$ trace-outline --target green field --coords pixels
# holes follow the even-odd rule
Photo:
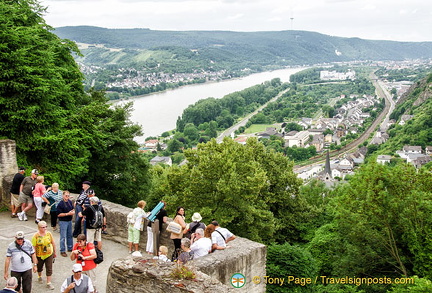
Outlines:
[[[244,133],[247,134],[255,133],[259,132],[263,132],[264,131],[269,127],[275,127],[275,125],[271,124],[254,124],[247,128]]]

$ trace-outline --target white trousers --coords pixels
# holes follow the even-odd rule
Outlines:
[[[153,253],[153,237],[152,228],[147,226],[147,239],[146,252],[149,253]]]
[[[42,207],[42,203],[43,201],[41,197],[35,197],[33,198],[36,208],[36,219],[41,220],[43,218],[44,212],[44,208]]]

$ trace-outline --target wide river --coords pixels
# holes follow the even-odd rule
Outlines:
[[[285,69],[259,73],[250,75],[246,77],[218,82],[190,85],[167,91],[133,98],[127,101],[133,101],[133,106],[134,110],[131,114],[131,121],[141,125],[144,133],[144,137],[136,137],[137,143],[143,143],[146,137],[159,135],[165,131],[171,130],[175,128],[177,119],[182,113],[184,109],[198,101],[210,97],[217,98],[221,98],[226,95],[270,80],[274,78],[279,78],[284,82],[289,82],[289,76],[304,69],[305,68],[290,68]],[[126,101],[120,101],[116,103],[123,103]]]

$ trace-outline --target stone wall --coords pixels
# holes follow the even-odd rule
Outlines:
[[[15,141],[11,140],[0,140],[0,202],[2,206],[10,205],[10,196],[9,192],[11,183],[7,183],[12,181],[14,174],[17,174],[18,168],[16,158],[16,145]]]
[[[252,282],[252,277],[257,276],[261,277],[265,276],[266,246],[246,239],[238,237],[237,239],[229,243],[229,248],[223,251],[218,251],[190,262],[185,266],[197,274],[195,280],[175,280],[171,274],[178,264],[174,263],[157,262],[146,256],[139,258],[135,258],[129,257],[125,259],[120,259],[112,263],[110,269],[107,280],[107,293],[128,292],[158,293],[173,292],[265,292],[266,288],[264,283],[256,284]],[[245,285],[241,288],[234,288],[231,284],[231,277],[237,273],[242,273],[245,277]]]
[[[195,279],[191,280],[180,279],[176,279],[170,274],[178,267],[176,263],[168,262],[160,262],[143,258],[137,258],[130,257],[114,261],[111,265],[107,279],[107,286],[106,293],[127,293],[131,292],[142,293],[161,293],[204,292],[239,292],[231,286],[227,286],[203,273],[195,271]]]
[[[127,245],[128,232],[127,228],[127,214],[134,209],[117,204],[107,201],[102,199],[103,206],[106,214],[107,220],[107,226],[108,234],[104,234],[103,237],[107,239],[121,243]],[[170,234],[166,232],[162,232],[160,239],[160,245],[164,245],[168,247],[169,251],[173,251],[174,247],[172,240],[169,238]],[[148,221],[146,219],[144,231],[141,233],[140,240],[140,250],[145,251],[147,240],[147,231],[146,229]],[[166,225],[165,223],[162,230],[165,231]],[[145,208],[146,212],[149,208]],[[76,194],[74,197],[76,198]]]

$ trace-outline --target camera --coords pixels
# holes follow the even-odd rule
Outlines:
[[[84,260],[83,259],[83,255],[81,253],[77,255],[77,259],[80,261]]]

